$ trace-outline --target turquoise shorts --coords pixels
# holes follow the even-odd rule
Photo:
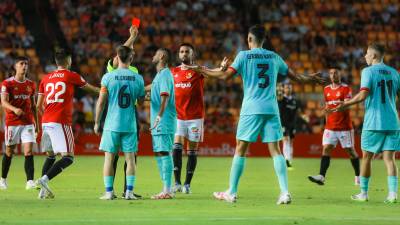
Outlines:
[[[362,131],[361,140],[361,146],[362,150],[374,153],[379,153],[386,150],[391,151],[399,151],[400,149],[400,131],[380,131],[364,130]]]
[[[160,151],[170,152],[173,150],[174,136],[174,134],[160,134],[156,135],[152,135],[152,138],[153,152],[162,152]]]
[[[106,130],[104,130],[101,139],[100,146],[100,150],[105,152],[116,153],[120,150],[125,153],[133,152],[137,152],[138,147],[137,144],[137,133],[135,132],[118,132]]]
[[[282,139],[283,136],[281,124],[280,120],[279,115],[259,114],[253,115],[241,115],[239,120],[236,137],[239,140],[250,142],[256,142],[259,136],[261,136],[261,140],[263,143],[272,142],[276,142]]]

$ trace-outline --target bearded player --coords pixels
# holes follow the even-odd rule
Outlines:
[[[350,156],[350,160],[354,170],[355,176],[355,184],[359,186],[360,163],[358,155],[354,147],[354,132],[349,109],[340,112],[336,112],[326,115],[326,124],[323,136],[323,149],[320,166],[320,174],[313,176],[308,176],[309,180],[320,185],[324,185],[327,171],[330,164],[331,153],[339,141],[341,146]],[[330,68],[329,73],[331,84],[324,88],[324,96],[327,108],[329,109],[334,108],[340,104],[352,98],[352,92],[350,87],[341,82],[341,75],[339,70],[335,68]]]

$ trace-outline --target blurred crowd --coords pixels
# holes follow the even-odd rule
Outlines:
[[[325,72],[331,66],[341,67],[343,81],[353,86],[356,93],[360,80],[360,71],[365,65],[363,57],[367,43],[371,41],[379,41],[385,43],[388,50],[384,61],[396,68],[400,68],[400,29],[399,0],[361,1],[352,0],[346,1],[333,0],[329,1],[272,0],[268,1],[258,0],[241,1],[213,0],[165,0],[135,1],[113,0],[49,0],[58,18],[58,22],[73,53],[74,69],[80,72],[89,82],[99,85],[106,63],[114,54],[115,47],[123,43],[129,36],[128,30],[133,16],[141,18],[140,34],[134,46],[136,55],[134,63],[144,77],[146,84],[150,83],[155,74],[155,69],[151,62],[151,58],[157,48],[161,46],[169,48],[175,53],[181,42],[190,42],[196,47],[196,63],[211,67],[218,65],[224,56],[234,57],[239,51],[247,49],[246,36],[248,27],[255,23],[262,23],[269,31],[269,42],[266,47],[277,51],[294,71],[301,73],[320,71]],[[241,80],[238,78],[226,81],[205,79],[206,132],[225,133],[235,132],[242,96]],[[22,33],[23,22],[22,15],[12,0],[3,0],[0,4],[0,46],[0,70],[3,80],[14,55],[21,54],[20,49],[31,49],[34,45],[34,38],[26,29]],[[295,95],[303,102],[302,118],[305,123],[297,129],[301,132],[322,132],[325,118],[320,109],[323,87],[310,85],[294,84]],[[76,132],[91,132],[96,98],[79,92],[76,99],[74,118]],[[362,128],[362,105],[351,110],[357,130]],[[148,105],[138,109],[140,120],[148,126]],[[39,73],[43,73],[40,64],[36,62],[31,71],[36,80]],[[54,65],[49,61],[42,69],[46,71],[54,69]],[[176,60],[175,65],[180,63]]]

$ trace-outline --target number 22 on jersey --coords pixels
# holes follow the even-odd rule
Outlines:
[[[56,103],[63,103],[64,101],[65,100],[60,97],[66,92],[66,84],[63,82],[58,82],[54,83],[47,83],[45,89],[48,94],[46,98],[46,100],[47,104]]]

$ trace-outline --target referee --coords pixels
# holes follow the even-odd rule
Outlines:
[[[283,152],[286,162],[288,169],[292,169],[293,149],[293,141],[295,136],[296,130],[296,126],[298,115],[300,105],[298,100],[294,97],[292,89],[292,85],[288,82],[287,82],[282,85],[280,91],[282,92],[278,94],[278,103],[279,107],[280,115],[283,131]]]

